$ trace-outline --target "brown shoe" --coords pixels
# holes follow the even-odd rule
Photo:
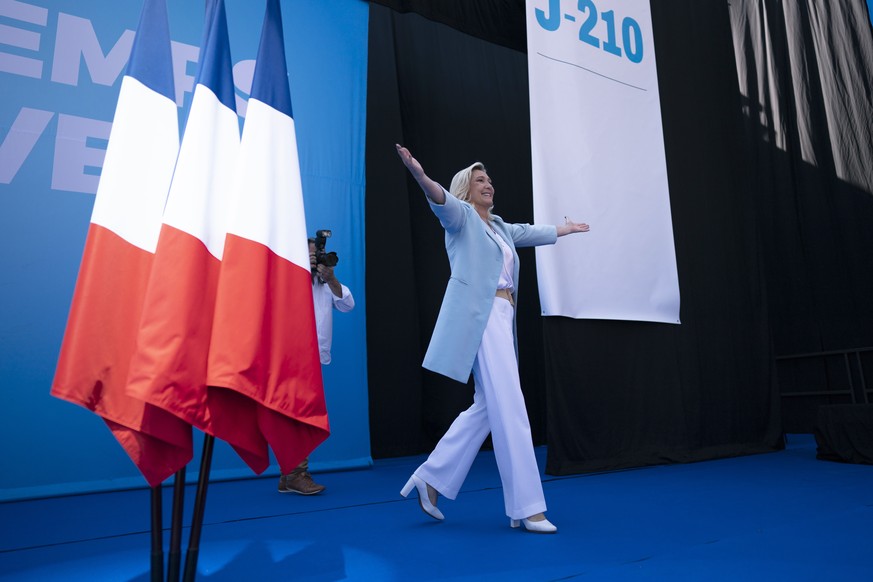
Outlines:
[[[281,476],[278,487],[278,492],[289,493],[295,493],[303,495],[312,495],[320,493],[326,489],[325,486],[315,483],[312,479],[310,473],[305,471],[297,472],[296,471],[289,474]]]

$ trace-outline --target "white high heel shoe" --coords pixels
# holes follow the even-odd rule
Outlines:
[[[403,497],[407,497],[414,487],[417,490],[420,506],[425,513],[438,520],[443,520],[444,516],[440,510],[434,505],[430,501],[427,490],[428,486],[425,482],[413,474],[400,492]]]
[[[555,526],[545,518],[539,521],[532,521],[526,518],[519,520],[511,519],[510,526],[513,528],[517,528],[523,524],[526,531],[534,533],[557,533],[557,527]]]

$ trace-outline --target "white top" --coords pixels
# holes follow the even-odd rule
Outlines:
[[[323,283],[316,277],[313,283],[313,295],[315,319],[318,339],[320,360],[321,364],[326,365],[331,362],[332,329],[333,325],[333,308],[341,312],[349,312],[355,307],[354,299],[347,287],[342,284],[342,297],[336,297],[327,284]]]
[[[511,291],[514,285],[512,277],[512,274],[514,270],[514,260],[512,251],[502,237],[495,233],[497,239],[501,247],[503,254],[503,267],[498,280],[497,288],[500,289],[507,288]]]

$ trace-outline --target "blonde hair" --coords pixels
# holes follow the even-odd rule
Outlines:
[[[451,182],[450,189],[450,193],[461,201],[469,202],[470,198],[469,192],[471,179],[473,171],[478,170],[488,173],[483,163],[477,161],[468,167],[461,170],[456,173]],[[488,212],[490,220],[492,215],[491,208]]]

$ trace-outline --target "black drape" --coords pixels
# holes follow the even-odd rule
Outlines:
[[[764,280],[758,251],[759,225],[753,209],[754,195],[744,172],[746,163],[729,21],[723,3],[676,0],[651,4],[675,244],[682,302],[679,326],[634,322],[596,321],[544,318],[549,393],[548,472],[559,474],[718,457],[774,450],[781,445],[774,367],[771,351]]]
[[[415,13],[435,22],[441,23],[477,38],[522,52],[526,51],[526,26],[524,16],[525,0],[371,0],[371,3],[380,4],[400,13]]]
[[[793,336],[780,314],[787,283],[810,276],[804,265],[782,260],[772,239],[773,222],[781,223],[784,209],[769,202],[784,185],[763,180],[762,135],[750,144],[748,99],[739,91],[730,6],[721,1],[653,0],[652,7],[673,222],[682,298],[681,325],[539,317],[532,253],[522,255],[522,302],[519,306],[520,367],[536,443],[548,435],[548,472],[559,474],[762,452],[781,447],[774,341]],[[496,181],[498,214],[517,222],[531,220],[529,127],[524,40],[483,42],[493,27],[478,35],[465,12],[473,2],[379,1],[404,11],[417,11],[442,24],[464,19],[467,34],[371,3],[367,162],[368,298],[372,447],[374,457],[426,452],[470,399],[470,389],[419,369],[448,275],[441,229],[392,149],[396,140],[410,147],[431,176],[445,184],[458,169],[480,158]],[[840,242],[831,252],[854,246],[853,262],[873,250],[865,235],[853,236],[866,215],[830,214],[826,235]],[[523,19],[524,1],[480,3],[491,7],[504,32]],[[843,286],[862,285],[844,293],[864,292],[870,276],[857,274],[868,263],[843,263]],[[863,308],[854,329],[873,329]],[[842,206],[857,211],[870,201],[868,197]],[[864,341],[843,331],[834,332],[848,342]],[[808,316],[819,321],[829,317],[827,311]]]
[[[859,354],[858,360],[839,351],[873,347],[873,105],[873,37],[865,1],[826,2],[809,0],[787,3],[773,0],[740,0],[731,2],[730,9],[750,165],[747,171],[757,187],[756,209],[761,225],[762,255],[767,275],[770,320],[775,352],[779,359],[780,392],[795,395],[783,397],[783,416],[787,432],[813,432],[818,405],[862,402],[869,397],[859,392],[865,378],[873,378],[873,349]],[[822,393],[836,390],[847,391],[840,396]],[[791,357],[810,354],[833,354],[814,357]]]
[[[444,232],[430,210],[418,185],[410,179],[393,146],[402,142],[421,161],[430,176],[447,186],[456,171],[478,160],[485,164],[497,190],[495,212],[511,222],[532,222],[529,107],[525,54],[473,37],[412,14],[401,14],[371,3],[368,83],[367,180],[367,281],[371,447],[374,458],[417,453],[430,449],[455,417],[472,402],[472,388],[426,371],[420,367],[449,277],[449,267],[444,245]],[[522,249],[518,328],[521,378],[536,443],[545,442],[545,399],[541,327],[532,249]]]

